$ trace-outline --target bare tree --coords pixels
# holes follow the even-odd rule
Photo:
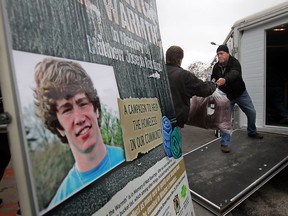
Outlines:
[[[200,61],[196,61],[198,62],[194,62],[188,66],[188,71],[189,71],[195,75],[195,76],[204,81],[210,80],[210,76],[211,76],[212,69],[210,65],[202,62]]]

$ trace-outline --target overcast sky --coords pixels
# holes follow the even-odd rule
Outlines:
[[[198,0],[156,0],[158,15],[160,26],[160,31],[164,54],[171,45],[178,45],[182,47],[184,51],[184,57],[182,67],[186,69],[190,64],[196,61],[199,61],[210,64],[216,52],[217,46],[210,45],[210,42],[214,42],[218,44],[222,44],[230,31],[234,23],[238,20],[287,1],[288,0]]]

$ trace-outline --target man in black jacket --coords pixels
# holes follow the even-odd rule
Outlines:
[[[1,133],[0,131],[0,141],[1,139],[0,148],[0,183],[4,175],[6,167],[7,167],[10,161],[11,157],[10,149],[9,146],[8,137],[7,133]],[[0,114],[4,113],[3,103],[2,99],[1,88],[0,90]],[[2,198],[0,198],[0,206],[1,206],[3,202]],[[1,120],[0,119],[0,124],[3,124]]]
[[[242,77],[242,73],[241,66],[238,60],[229,54],[229,48],[225,45],[220,45],[217,49],[218,62],[214,65],[211,77],[211,80],[215,80],[217,85],[227,96],[230,101],[232,111],[234,106],[237,103],[240,108],[245,114],[247,117],[247,133],[249,137],[257,139],[261,139],[264,137],[258,133],[255,125],[256,119],[256,111],[254,107],[253,103],[246,89],[246,87]],[[221,140],[220,142],[222,151],[226,153],[230,152],[229,144],[230,144],[231,135],[222,131],[221,132]]]
[[[188,71],[181,68],[182,60],[184,56],[184,52],[182,48],[178,46],[171,46],[166,52],[166,65],[170,87],[176,115],[176,119],[177,121],[176,126],[183,128],[185,123],[187,123],[189,115],[190,105],[190,100],[192,96],[197,95],[195,96],[205,97],[209,96],[214,92],[216,88],[214,83],[209,81],[204,82],[200,79],[198,79],[195,75]]]

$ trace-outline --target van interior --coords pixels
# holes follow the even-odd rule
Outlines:
[[[288,64],[288,23],[286,23],[281,25],[273,27],[273,28],[266,30],[266,125],[281,126],[288,127]]]

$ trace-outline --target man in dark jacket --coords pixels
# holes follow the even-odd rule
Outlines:
[[[195,96],[205,97],[209,96],[215,91],[216,87],[214,83],[209,81],[204,82],[200,79],[198,79],[195,75],[188,71],[181,68],[182,60],[184,56],[184,52],[182,48],[178,46],[171,46],[166,52],[166,65],[170,87],[176,115],[176,119],[177,121],[176,126],[183,128],[185,123],[187,123],[189,115],[190,105],[190,100],[192,96],[197,95]]]
[[[211,80],[215,80],[217,85],[227,96],[230,101],[231,107],[231,112],[236,102],[240,108],[245,114],[247,117],[248,124],[247,125],[247,132],[249,137],[257,139],[261,139],[264,137],[257,132],[255,123],[256,121],[256,111],[254,107],[253,103],[246,89],[246,87],[242,77],[242,73],[241,66],[238,60],[229,54],[229,48],[225,45],[220,45],[217,49],[218,62],[214,65],[211,77]],[[221,140],[220,142],[222,151],[226,153],[230,152],[229,144],[230,144],[231,135],[221,131]]]
[[[11,157],[10,149],[9,146],[8,137],[7,133],[1,133],[0,131],[0,141],[1,139],[0,148],[0,183],[4,175],[6,167],[7,167],[10,161]],[[1,88],[0,90],[0,114],[4,113],[3,103],[2,99]],[[0,206],[1,206],[3,202],[2,198],[0,198]],[[4,124],[3,123],[0,119],[0,124]]]

